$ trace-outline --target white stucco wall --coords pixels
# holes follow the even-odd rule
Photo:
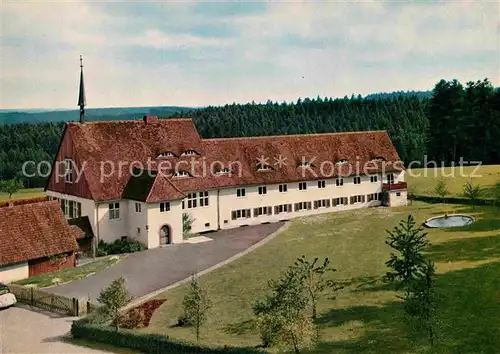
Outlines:
[[[129,204],[127,200],[122,200],[120,201],[114,201],[99,203],[98,205],[97,214],[98,224],[99,240],[103,240],[105,242],[110,243],[124,236],[131,236],[128,232],[127,224],[128,208]],[[116,203],[116,202],[120,203],[120,215],[118,219],[109,219],[109,204],[112,203]]]
[[[160,203],[154,203],[148,204],[147,214],[148,236],[148,248],[154,248],[160,246],[160,230],[162,226],[166,225],[170,226],[171,236],[171,243],[183,243],[182,220],[182,211],[181,200],[177,200],[173,201],[170,201],[170,211],[160,212]]]
[[[148,243],[148,230],[146,229],[148,212],[148,206],[146,203],[128,200],[128,211],[126,220],[127,228],[127,236],[140,242],[147,246]],[[140,205],[140,212],[136,212],[136,203]]]
[[[389,196],[389,206],[394,207],[407,205],[407,191],[405,190],[397,190],[393,191],[390,191]],[[400,194],[399,196],[396,194]]]
[[[314,201],[325,199],[329,199],[331,204],[333,198],[341,197],[345,197],[349,198],[354,195],[364,195],[381,192],[382,186],[381,176],[378,176],[377,182],[370,182],[370,176],[361,176],[361,184],[354,184],[352,177],[344,178],[342,186],[336,186],[336,179],[325,179],[325,188],[318,188],[318,181],[307,181],[307,190],[299,190],[299,186],[298,182],[287,184],[287,192],[279,192],[279,185],[267,185],[267,193],[262,195],[258,194],[258,186],[245,186],[246,192],[245,197],[237,197],[236,188],[224,189],[220,191],[220,225],[222,229],[247,225],[258,224],[264,222],[272,222],[289,219],[295,217],[343,210],[347,210],[380,205],[380,201],[376,201],[361,203],[314,209]],[[231,220],[231,212],[238,209],[250,209],[252,214],[250,218]],[[273,215],[264,215],[257,217],[253,216],[253,209],[257,207],[264,207],[267,206],[272,206]],[[282,204],[292,204],[293,212],[274,214],[274,206]],[[312,210],[303,210],[295,212],[295,204],[301,202],[312,202]]]
[[[28,262],[20,263],[17,264],[4,266],[0,267],[0,282],[7,284],[16,281],[28,278],[29,276],[29,271]]]
[[[193,233],[197,233],[205,231],[216,230],[218,229],[218,221],[217,208],[218,194],[216,189],[208,191],[208,197],[209,201],[208,206],[200,206],[200,201],[199,192],[197,192],[196,208],[188,208],[188,201],[189,200],[185,199],[185,208],[182,212],[189,214],[193,220],[191,231]]]
[[[299,182],[287,183],[287,192],[279,192],[279,184],[267,185],[267,194],[258,194],[259,185],[247,186],[238,186],[245,189],[245,197],[237,197],[237,188],[230,188],[208,191],[208,206],[200,206],[200,191],[196,191],[197,208],[188,208],[188,202],[185,198],[185,209],[182,209],[182,200],[170,201],[170,211],[160,212],[160,203],[141,203],[141,213],[136,213],[135,208],[136,201],[128,200],[115,201],[120,203],[120,218],[116,220],[109,220],[109,202],[99,203],[97,209],[93,201],[48,191],[47,194],[55,197],[82,202],[82,215],[88,215],[96,235],[106,242],[111,242],[123,236],[127,236],[138,240],[143,243],[149,248],[154,248],[160,246],[160,230],[163,225],[170,225],[172,243],[183,243],[182,220],[183,213],[189,214],[193,220],[191,232],[196,233],[215,230],[291,219],[295,217],[375,206],[381,205],[380,201],[367,201],[367,194],[381,193],[383,183],[387,183],[387,173],[377,175],[377,182],[370,182],[370,176],[361,176],[361,184],[354,184],[353,177],[344,178],[342,186],[336,186],[336,179],[325,179],[325,188],[318,188],[318,181],[307,181],[307,190],[299,190]],[[407,205],[407,195],[406,190],[390,192],[390,206]],[[232,220],[232,212],[241,209],[249,209],[252,217]],[[269,206],[272,208],[272,215],[254,216],[254,208]],[[275,205],[292,204],[292,212],[285,212],[275,215]],[[329,199],[331,207],[314,209],[314,200]],[[295,204],[300,202],[311,202],[311,210],[295,211]],[[332,198],[348,198],[348,205],[333,206]],[[361,203],[350,204],[350,196],[365,195],[365,202]],[[404,181],[404,172],[394,173],[394,183]],[[396,197],[397,192],[402,194]]]

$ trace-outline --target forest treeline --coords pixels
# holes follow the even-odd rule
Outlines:
[[[500,90],[494,88],[488,79],[463,84],[456,80],[450,81],[442,80],[434,86],[430,99],[421,94],[400,94],[396,97],[383,95],[370,98],[355,96],[336,99],[329,98],[301,99],[292,103],[279,103],[269,101],[265,104],[236,104],[192,110],[174,114],[173,117],[192,117],[200,134],[204,138],[335,132],[373,130],[387,130],[404,162],[423,161],[426,154],[428,160],[436,160],[448,164],[459,159],[481,161],[485,164],[500,164]],[[46,177],[25,178],[20,174],[24,161],[52,161],[56,154],[64,123],[52,123],[24,124],[0,125],[0,179],[20,178],[27,187],[45,186]]]

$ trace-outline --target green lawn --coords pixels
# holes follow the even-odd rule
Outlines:
[[[40,288],[48,287],[64,283],[83,278],[97,272],[101,271],[110,266],[113,265],[120,260],[119,256],[108,256],[99,258],[91,262],[78,267],[68,268],[55,272],[47,273],[37,276],[15,282],[16,284],[25,285],[32,284]]]
[[[438,178],[442,176],[446,183],[448,189],[452,196],[459,197],[463,194],[463,185],[467,182],[471,182],[476,185],[480,185],[486,195],[488,191],[496,182],[500,182],[500,165],[479,166],[477,172],[475,166],[469,167],[463,167],[462,170],[458,167],[452,168],[440,168],[436,170],[432,169],[415,169],[407,170],[405,179],[408,183],[409,187],[413,189],[414,193],[418,195],[428,195],[433,196],[436,194],[433,191],[437,183]]]
[[[41,197],[45,195],[44,188],[31,188],[29,189],[23,189],[12,195],[12,199],[25,199],[37,197]],[[9,195],[5,193],[0,193],[0,201],[7,200],[9,199]]]
[[[347,286],[338,295],[336,300],[324,299],[319,303],[319,317],[317,321],[321,332],[321,341],[310,353],[408,353],[425,351],[426,341],[414,337],[409,341],[403,320],[401,304],[380,280],[386,270],[384,263],[389,257],[390,249],[385,245],[386,229],[392,228],[410,213],[420,222],[433,215],[456,212],[468,212],[477,217],[477,222],[469,227],[457,229],[429,230],[430,252],[437,265],[439,275],[437,282],[441,297],[439,316],[441,323],[439,331],[439,352],[448,353],[496,352],[500,346],[500,251],[500,218],[494,215],[492,207],[477,207],[474,212],[468,207],[453,205],[434,205],[414,202],[412,206],[396,208],[374,208],[295,219],[289,228],[267,244],[234,262],[201,277],[200,282],[210,295],[214,306],[202,334],[202,343],[212,345],[254,346],[261,343],[253,327],[251,303],[266,292],[266,283],[301,255],[329,257],[336,269],[335,278]],[[194,341],[195,337],[191,328],[169,328],[170,321],[181,314],[182,298],[188,286],[184,285],[156,297],[169,299],[153,316],[149,327],[139,331],[167,334],[172,337]]]

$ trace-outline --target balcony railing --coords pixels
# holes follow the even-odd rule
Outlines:
[[[385,191],[398,190],[407,189],[407,183],[405,182],[399,182],[397,183],[384,183],[382,187],[382,190]]]

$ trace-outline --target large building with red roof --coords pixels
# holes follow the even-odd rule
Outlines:
[[[46,189],[48,197],[59,200],[66,218],[88,216],[95,239],[110,242],[123,237],[133,238],[152,248],[165,244],[182,242],[187,223],[191,225],[189,232],[194,233],[290,219],[294,217],[382,205],[406,205],[406,184],[404,180],[404,167],[386,131],[376,131],[235,138],[201,139],[192,119],[161,119],[149,116],[141,120],[99,122],[67,123]]]

